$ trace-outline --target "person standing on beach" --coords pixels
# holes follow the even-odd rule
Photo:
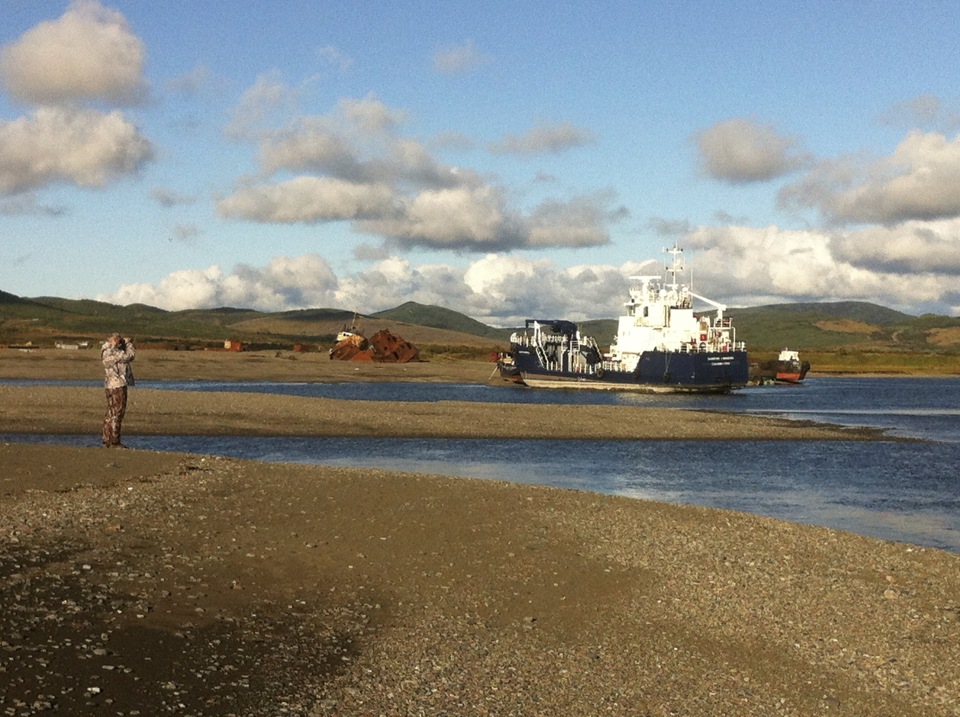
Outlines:
[[[124,447],[121,443],[121,429],[127,403],[128,386],[134,386],[134,377],[130,363],[135,359],[135,347],[132,341],[124,338],[118,333],[113,333],[101,347],[101,358],[105,373],[105,387],[107,408],[102,431],[102,440],[104,447]]]

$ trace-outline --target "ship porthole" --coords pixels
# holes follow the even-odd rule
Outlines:
[[[595,374],[598,379],[602,379],[604,375],[604,370],[603,368],[599,368],[596,370],[596,374]]]

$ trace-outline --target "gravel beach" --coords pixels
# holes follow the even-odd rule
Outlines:
[[[670,505],[495,481],[252,462],[191,455],[0,443],[0,715],[879,715],[960,715],[960,555],[720,510]],[[462,434],[475,422],[487,436],[496,423],[458,402],[431,404],[411,421],[409,404],[361,411],[346,403],[259,396],[253,404],[181,392],[133,389],[128,432],[277,432],[277,424],[354,435]],[[98,432],[103,396],[99,389],[8,386],[0,389],[0,432]],[[851,438],[843,429],[732,417],[707,438]],[[73,378],[94,357],[9,358],[0,350],[0,377]],[[275,360],[307,367],[310,358],[203,356],[223,380],[237,374],[274,381]],[[666,410],[647,414],[633,440],[704,434],[696,413]],[[486,380],[490,365],[410,365],[404,375],[413,380]],[[345,380],[378,380],[402,368],[336,367]],[[160,377],[159,363],[182,359],[141,352],[137,378]],[[519,412],[507,422],[530,420],[522,435],[544,435],[533,416]],[[582,430],[609,417],[577,410]]]

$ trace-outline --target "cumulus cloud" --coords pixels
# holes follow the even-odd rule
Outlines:
[[[583,195],[565,201],[549,200],[542,203],[534,209],[529,220],[529,238],[527,243],[532,247],[593,247],[609,244],[609,237],[606,228],[610,223],[614,223],[629,215],[628,210],[622,205],[611,210],[610,206],[616,196],[611,192]]]
[[[285,223],[312,223],[337,220],[360,219],[367,216],[388,214],[392,205],[393,194],[390,188],[381,184],[361,184],[323,177],[301,176],[282,183],[242,189],[216,203],[218,212],[224,217],[262,222]]]
[[[283,81],[278,71],[272,71],[258,76],[254,84],[245,91],[233,111],[225,130],[227,136],[234,139],[258,139],[271,124],[283,121],[298,104],[300,93]]]
[[[704,172],[712,178],[736,184],[766,181],[782,176],[804,165],[808,160],[805,155],[799,152],[797,140],[777,132],[774,127],[760,124],[748,119],[739,118],[721,122],[699,133],[696,138]]]
[[[686,220],[673,220],[660,217],[653,217],[647,222],[650,229],[659,236],[672,237],[680,237],[692,230],[690,222]]]
[[[782,229],[774,226],[760,228],[738,226],[734,227],[701,227],[688,234],[681,243],[694,257],[694,275],[698,292],[734,306],[749,306],[796,301],[863,300],[897,308],[925,305],[947,309],[946,302],[956,283],[956,260],[934,271],[925,271],[921,262],[915,262],[913,271],[906,273],[897,249],[890,236],[878,238],[867,233],[836,234],[828,231]],[[877,243],[871,255],[860,253],[878,239],[887,239],[886,252]],[[931,242],[930,247],[937,250],[944,248],[936,242]]]
[[[97,299],[123,305],[141,303],[172,311],[229,307],[243,307],[265,311],[279,311],[299,308],[335,306],[337,281],[327,261],[316,255],[307,255],[295,258],[275,257],[265,268],[239,264],[231,274],[224,273],[220,267],[215,265],[202,270],[183,270],[172,273],[156,284],[141,283],[124,285],[112,294],[101,295]]]
[[[189,242],[201,235],[201,230],[195,224],[178,224],[172,229],[171,241],[180,242]]]
[[[586,265],[564,269],[548,259],[533,260],[510,255],[488,254],[463,268],[440,264],[413,265],[409,260],[393,256],[380,260],[363,271],[337,277],[325,258],[311,254],[298,257],[276,257],[265,267],[239,265],[227,274],[218,265],[201,270],[185,270],[172,273],[156,284],[129,284],[97,299],[119,304],[142,303],[170,310],[231,306],[273,311],[324,307],[349,309],[369,313],[394,307],[411,300],[424,304],[446,306],[494,326],[517,326],[527,318],[570,318],[575,320],[614,316],[620,311],[629,276],[636,266]]]
[[[64,207],[41,203],[34,192],[25,192],[15,196],[5,197],[0,196],[0,216],[23,216],[30,215],[34,216],[53,217],[63,216],[67,212]]]
[[[489,147],[494,154],[507,154],[530,155],[548,153],[557,154],[573,148],[589,145],[595,143],[595,138],[591,132],[570,123],[549,124],[545,123],[538,126],[523,134],[516,134],[508,133],[499,141]]]
[[[476,250],[481,245],[495,250],[519,243],[519,220],[507,211],[501,194],[490,187],[482,187],[477,189],[461,188],[424,191],[412,198],[397,216],[365,221],[359,226],[361,230],[389,237],[402,246],[430,246],[438,248],[458,248]]]
[[[112,179],[136,171],[153,156],[152,146],[118,110],[107,114],[86,110],[40,108],[31,115],[8,122],[0,122],[0,194],[12,194],[33,189],[55,182],[65,182],[87,187],[101,187]]]
[[[386,237],[391,243],[405,248],[422,247],[473,252],[506,251],[523,248],[574,247],[600,246],[609,243],[608,225],[622,217],[624,210],[608,208],[614,196],[606,194],[576,197],[567,201],[549,200],[525,213],[510,209],[501,190],[487,185],[477,187],[462,187],[422,192],[405,202],[392,216],[358,222],[358,230]]]
[[[955,103],[950,105],[937,95],[928,93],[917,96],[896,104],[888,111],[881,115],[880,120],[883,124],[906,127],[911,129],[919,127],[927,129],[941,128],[953,130],[960,126],[960,110]]]
[[[628,285],[628,279],[632,266],[586,265],[563,268],[548,259],[532,259],[509,255],[490,254],[472,263],[465,273],[463,279],[472,291],[471,311],[463,311],[491,325],[518,326],[527,318],[544,319],[563,318],[576,321],[597,318],[613,318],[620,313]]]
[[[900,273],[909,275],[938,274],[960,279],[960,217],[933,222],[906,222],[893,226],[871,226],[858,231],[834,235],[832,246],[834,257],[852,265],[883,273]]]
[[[172,310],[232,306],[271,311],[324,307],[371,312],[391,308],[408,301],[444,306],[494,326],[518,326],[527,318],[565,318],[577,321],[619,316],[631,275],[656,273],[663,269],[663,257],[639,257],[623,264],[585,264],[564,268],[549,258],[531,258],[511,253],[489,252],[461,267],[438,263],[416,265],[408,259],[392,256],[380,257],[364,270],[338,277],[325,259],[317,255],[275,258],[265,267],[240,265],[227,274],[218,267],[175,272],[157,284],[127,285],[100,299],[123,304],[141,302]],[[740,226],[692,228],[681,240],[697,293],[734,307],[801,301],[861,300],[914,312],[918,306],[935,313],[951,313],[957,301],[957,280],[960,275],[960,221],[946,221],[933,225],[918,223],[893,229],[874,228],[847,233]]]
[[[447,187],[473,181],[473,174],[437,163],[420,142],[391,135],[389,119],[367,103],[367,107],[350,106],[352,116],[345,126],[346,117],[306,117],[264,139],[260,146],[260,164],[265,173],[271,174],[282,171],[308,171],[356,182],[385,182],[406,186]],[[349,124],[355,121],[361,125]]]
[[[472,169],[439,163],[424,144],[401,133],[407,114],[369,96],[362,99],[342,99],[329,114],[300,117],[277,128],[261,127],[255,138],[259,151],[260,180],[239,188],[216,205],[221,216],[265,223],[305,223],[350,221],[358,232],[379,236],[388,247],[408,249],[419,247],[470,252],[502,251],[526,247],[571,247],[598,246],[609,242],[607,225],[623,216],[623,208],[610,209],[614,197],[610,192],[564,200],[552,199],[525,211],[511,205],[504,189]],[[286,96],[282,83],[263,77],[245,97],[267,96],[267,108]],[[583,134],[569,127],[539,135],[538,147],[558,147]],[[295,173],[293,180],[271,178]]]
[[[150,195],[157,203],[166,208],[171,208],[175,206],[182,205],[193,204],[196,200],[195,196],[184,194],[169,188],[157,186],[151,189]]]
[[[208,67],[202,64],[198,64],[190,71],[167,81],[166,88],[172,92],[189,97],[199,96],[213,88],[225,85],[223,78],[218,78]]]
[[[490,61],[490,58],[480,53],[472,40],[468,40],[462,44],[445,48],[436,52],[433,58],[433,67],[436,72],[447,75],[460,75],[465,74]]]
[[[860,157],[845,157],[819,163],[800,181],[781,190],[778,200],[782,206],[790,208],[816,207],[827,220],[836,223],[859,222],[874,222],[888,224],[912,220],[933,220],[960,216],[960,134],[951,140],[938,133],[911,132],[888,157],[873,161]]]
[[[37,25],[0,51],[0,78],[12,97],[22,102],[43,105],[57,105],[79,101],[105,101],[115,104],[135,104],[143,101],[147,93],[147,85],[143,76],[145,49],[141,40],[134,34],[122,13],[104,7],[94,0],[75,0],[60,18]]]
[[[336,68],[342,72],[347,70],[353,65],[353,59],[345,55],[335,46],[325,46],[317,50],[317,56],[327,64]]]

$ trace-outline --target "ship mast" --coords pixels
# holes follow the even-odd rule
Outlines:
[[[672,260],[671,265],[666,267],[666,271],[671,275],[671,280],[669,287],[676,293],[679,286],[676,276],[684,271],[682,255],[684,250],[677,245],[677,242],[672,248],[664,248],[664,252],[672,255]]]

